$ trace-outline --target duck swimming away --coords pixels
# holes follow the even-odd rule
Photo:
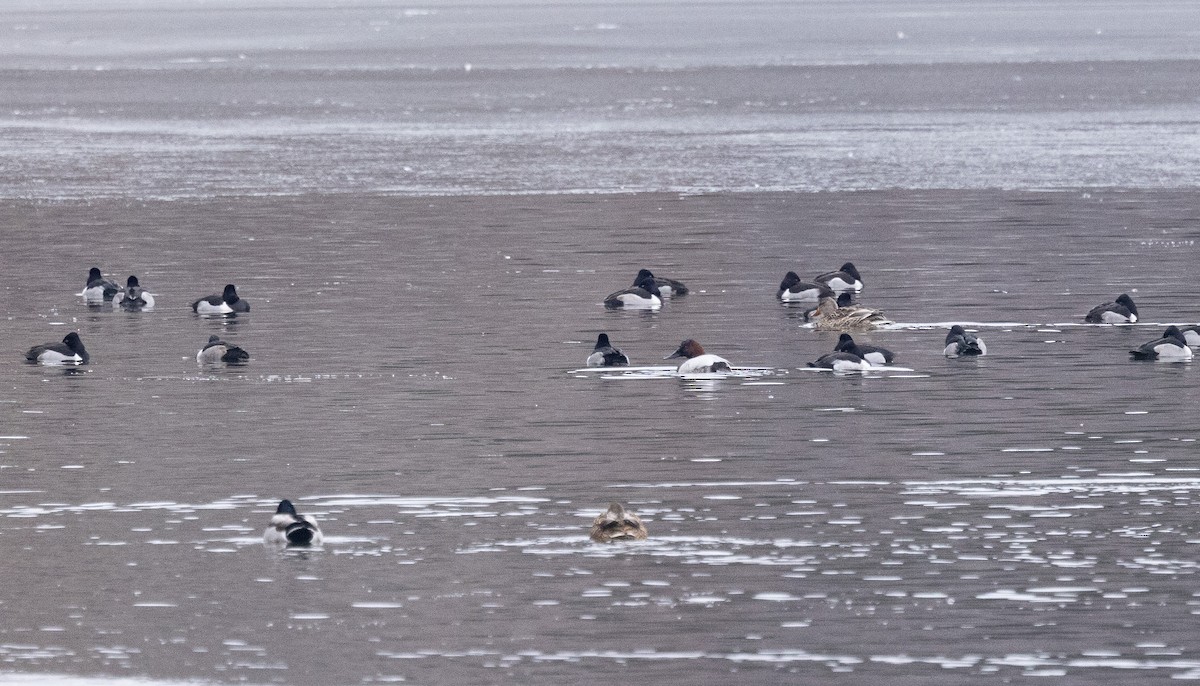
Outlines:
[[[592,525],[589,535],[592,541],[599,543],[608,543],[616,541],[647,540],[648,534],[646,527],[637,515],[627,510],[619,502],[612,502],[607,511],[596,517]]]
[[[593,351],[586,360],[586,367],[606,367],[629,366],[629,359],[621,350],[612,346],[606,333],[600,333],[598,337]]]
[[[82,294],[86,301],[91,302],[101,302],[111,300],[120,291],[120,287],[114,282],[104,278],[99,268],[93,267],[89,271],[86,283]]]
[[[115,295],[113,299],[113,305],[127,311],[139,311],[152,309],[155,303],[154,296],[142,288],[136,276],[132,275],[128,277],[126,287]]]
[[[962,356],[981,356],[986,355],[986,346],[983,341],[975,335],[966,331],[961,325],[953,325],[946,337],[945,342],[944,355],[949,358],[956,358]]]
[[[270,524],[264,532],[264,543],[276,545],[299,546],[318,546],[322,541],[323,537],[315,518],[309,515],[299,515],[290,500],[284,499],[279,504],[275,513],[271,519]]]

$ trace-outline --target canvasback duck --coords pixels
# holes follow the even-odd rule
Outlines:
[[[680,281],[655,275],[648,269],[641,269],[638,273],[633,285],[637,286],[643,281],[648,278],[652,278],[658,287],[660,292],[660,296],[669,298],[682,296],[687,294],[689,290],[686,285]]]
[[[249,354],[243,348],[226,343],[216,335],[210,335],[209,340],[197,354],[197,362],[201,364],[234,363],[241,363],[249,360]]]
[[[315,518],[309,515],[299,515],[290,500],[284,499],[279,504],[275,513],[270,520],[270,524],[264,532],[264,542],[269,544],[293,546],[317,546],[321,544],[323,537]]]
[[[596,517],[593,523],[589,534],[592,541],[600,543],[609,543],[614,541],[647,540],[648,533],[645,525],[637,515],[627,510],[619,502],[612,502],[609,506],[608,510]]]
[[[849,304],[849,294],[843,293],[837,301],[829,297],[821,297],[816,308],[806,314],[806,318],[815,322],[817,329],[839,331],[869,331],[881,326],[893,323],[879,310]],[[845,303],[844,307],[838,303]]]
[[[979,356],[986,355],[986,346],[983,341],[975,335],[966,331],[961,325],[953,325],[945,338],[944,355],[949,358],[954,358],[962,356]]]
[[[860,292],[864,286],[861,276],[853,263],[846,261],[838,271],[825,273],[815,277],[815,281],[823,283],[836,292]]]
[[[1187,345],[1185,336],[1177,326],[1169,326],[1161,338],[1146,343],[1130,351],[1132,358],[1139,360],[1157,360],[1184,361],[1192,359],[1193,355],[1191,348]]]
[[[1138,313],[1136,305],[1128,294],[1122,294],[1116,298],[1114,302],[1105,303],[1090,310],[1085,317],[1085,323],[1103,323],[1108,324],[1133,323],[1138,320]]]
[[[1185,341],[1189,347],[1194,347],[1200,345],[1200,325],[1188,325],[1179,328],[1185,339]]]
[[[604,367],[629,366],[629,359],[621,350],[612,346],[606,333],[600,333],[593,350],[585,362],[588,367]]]
[[[830,369],[837,372],[864,371],[871,369],[871,363],[854,353],[839,351],[835,351],[823,355],[813,362],[806,363],[808,367]]]
[[[130,275],[127,280],[126,287],[115,295],[113,299],[113,305],[127,311],[139,311],[153,308],[155,303],[154,296],[142,288],[136,275]]]
[[[878,346],[859,344],[848,333],[842,333],[835,348],[835,352],[846,352],[862,358],[873,365],[883,365],[890,364],[895,360],[895,355],[892,351]]]
[[[732,372],[732,367],[728,361],[716,355],[706,353],[699,343],[693,339],[685,339],[675,351],[663,359],[683,358],[687,358],[678,368],[679,373],[684,374],[726,372]]]
[[[86,283],[82,294],[86,301],[91,302],[99,302],[111,300],[120,291],[120,287],[114,282],[104,278],[99,268],[93,267],[89,271]]]
[[[777,295],[778,299],[784,302],[806,302],[817,303],[821,297],[835,297],[835,293],[829,286],[822,282],[804,282],[794,271],[788,271],[781,283]]]
[[[87,364],[89,360],[89,356],[78,333],[70,332],[58,343],[52,342],[32,347],[26,354],[27,361],[44,365]]]
[[[221,295],[212,295],[201,298],[192,303],[192,310],[199,314],[220,314],[243,313],[249,312],[251,305],[239,297],[234,284],[227,284]]]
[[[605,307],[611,309],[623,308],[630,309],[659,309],[662,305],[661,295],[656,280],[651,276],[638,281],[634,286],[613,293],[607,296],[604,302]]]

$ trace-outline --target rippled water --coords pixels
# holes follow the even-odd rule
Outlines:
[[[711,682],[735,671],[753,678],[960,683],[964,678],[1058,675],[1089,683],[1200,676],[1189,642],[1194,630],[1197,466],[1193,364],[1130,363],[1125,350],[1158,335],[1162,322],[1200,320],[1194,299],[1173,285],[1195,262],[1194,194],[1185,192],[1035,193],[907,192],[826,195],[608,196],[517,198],[298,197],[164,202],[4,203],[0,220],[49,232],[54,241],[20,240],[8,283],[0,540],[9,580],[0,660],[18,671],[323,684],[368,681],[564,683],[596,674],[666,683]],[[902,324],[861,337],[896,349],[906,370],[843,376],[802,369],[835,342],[773,298],[782,271],[816,272],[855,258],[868,285],[862,298]],[[688,335],[751,371],[722,380],[578,371],[602,329],[639,364],[654,366]],[[154,312],[93,311],[74,295],[87,268],[81,249],[119,277],[132,270],[159,299]],[[607,311],[599,302],[644,264],[688,282],[695,291],[654,313]],[[261,530],[280,497],[319,517],[329,537],[322,551],[273,551],[259,544]],[[585,538],[590,519],[616,498],[645,516],[652,536],[645,544],[600,547]],[[23,365],[19,350],[71,328],[81,331],[94,360],[76,372]],[[230,278],[252,304],[251,314],[227,321],[196,318],[186,304]],[[1146,326],[1082,326],[1089,306],[1134,288]],[[940,355],[945,322],[978,322],[990,356],[949,361]],[[221,370],[198,369],[193,355],[211,331],[248,349],[249,365]],[[80,226],[105,237],[83,248]]]
[[[20,39],[0,42],[0,225],[4,230],[0,380],[0,683],[523,683],[719,683],[958,684],[977,681],[1129,684],[1200,678],[1195,649],[1197,506],[1195,363],[1131,363],[1127,352],[1174,322],[1200,322],[1191,282],[1197,256],[1195,11],[1186,3],[1094,6],[1083,30],[1071,2],[1029,5],[914,3],[905,12],[847,3],[673,6],[460,5],[315,7],[305,3],[106,5],[90,14],[62,0],[17,4],[0,26]],[[883,309],[897,326],[855,336],[897,351],[897,367],[844,376],[805,368],[837,341],[774,298],[785,271],[812,277],[849,259],[864,273],[863,303]],[[686,282],[693,292],[653,312],[606,311],[601,301],[645,267]],[[139,314],[89,306],[76,294],[93,264],[118,282],[135,273],[158,304]],[[319,550],[272,550],[259,537],[283,497],[319,519],[327,537]],[[589,522],[615,499],[647,521],[649,541],[616,547],[589,542]],[[687,336],[735,363],[736,375],[680,378],[663,360]],[[27,366],[23,351],[79,330],[93,361],[79,369]],[[188,303],[233,281],[253,310],[234,319],[195,317]],[[1131,292],[1144,321],[1125,327],[1083,325],[1088,308]],[[986,358],[948,360],[941,355],[946,327],[967,322],[989,344]],[[250,351],[247,366],[198,368],[194,354],[213,333]],[[602,330],[633,359],[634,372],[580,369]],[[369,51],[358,40],[367,33],[389,36]]]

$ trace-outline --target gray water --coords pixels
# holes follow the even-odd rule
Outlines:
[[[1195,17],[1187,4],[1158,3],[1135,13],[1111,4],[1079,30],[1073,5],[920,4],[894,16],[875,5],[776,4],[747,15],[726,4],[554,8],[439,4],[419,10],[351,3],[331,10],[285,2],[239,12],[224,4],[55,14],[32,4],[3,18],[19,41],[0,41],[7,115],[0,124],[0,223],[5,237],[0,368],[0,683],[296,683],[719,683],[958,684],[966,682],[1149,683],[1200,678],[1194,642],[1198,559],[1195,364],[1131,363],[1126,353],[1172,322],[1200,322],[1190,276],[1197,258]],[[836,341],[774,298],[786,270],[812,276],[851,259],[864,274],[863,303],[883,309],[898,326],[857,336],[898,351],[901,368],[843,376],[805,369]],[[658,365],[687,336],[749,371],[719,380],[579,371],[600,330],[640,365]],[[667,95],[665,112],[625,98],[667,84],[769,96],[808,72],[844,105],[780,106],[755,117],[718,97],[717,113],[674,113],[695,95]],[[686,281],[694,291],[652,313],[605,310],[600,301],[644,267]],[[140,314],[89,307],[77,295],[92,264],[119,282],[133,272],[159,301]],[[271,550],[259,537],[281,497],[319,518],[327,538],[319,550]],[[645,543],[607,547],[587,541],[589,521],[615,499],[643,515],[651,535]],[[93,358],[79,369],[28,366],[23,350],[79,330]],[[232,281],[253,310],[234,319],[197,318],[188,304]],[[1143,314],[1136,326],[1083,326],[1084,312],[1129,291]],[[941,353],[945,327],[967,321],[989,344],[986,358],[946,360]],[[245,367],[199,368],[194,354],[213,332],[251,352]],[[416,31],[426,42],[387,41],[375,52],[350,39],[358,31]],[[1033,82],[1023,101],[1005,106],[989,83]],[[350,89],[353,106],[298,105]],[[445,82],[472,77],[480,105]],[[546,102],[512,113],[520,94],[546,93]],[[727,41],[706,33],[716,18],[729,23]]]

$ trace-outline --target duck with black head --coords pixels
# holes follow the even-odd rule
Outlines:
[[[127,280],[126,287],[115,295],[113,299],[113,305],[127,311],[142,311],[152,309],[155,304],[154,296],[142,288],[136,276],[130,275]]]
[[[831,289],[836,292],[859,292],[863,290],[864,286],[861,276],[854,264],[850,262],[845,262],[838,271],[825,273],[815,277],[815,281],[826,284]]]
[[[660,296],[669,298],[682,296],[686,295],[689,291],[688,287],[682,282],[677,280],[655,275],[649,269],[641,269],[638,273],[632,285],[637,286],[643,281],[647,279],[653,279],[659,290]]]
[[[867,344],[861,344],[855,341],[849,333],[842,333],[835,347],[835,351],[850,353],[862,358],[873,365],[884,365],[891,364],[895,358],[895,353],[883,347]]]
[[[835,293],[827,284],[820,282],[805,282],[793,271],[789,271],[781,282],[777,294],[778,299],[786,303],[816,303],[822,297],[836,297]]]
[[[99,268],[94,267],[89,270],[86,284],[81,294],[88,303],[98,303],[111,300],[121,289],[116,283],[108,279],[104,278]]]
[[[90,357],[78,333],[70,332],[59,342],[51,342],[35,346],[29,349],[26,354],[26,360],[32,363],[55,366],[60,365],[80,365],[89,363]]]
[[[1135,323],[1138,319],[1138,310],[1132,298],[1127,294],[1121,294],[1114,301],[1100,305],[1089,311],[1085,317],[1086,323],[1097,323],[1114,324]]]
[[[606,333],[600,333],[593,350],[585,362],[588,367],[609,367],[626,366],[630,365],[629,358],[619,349],[612,346]]]
[[[1187,344],[1186,337],[1177,326],[1169,326],[1165,331],[1162,337],[1143,344],[1130,352],[1132,359],[1141,360],[1189,361],[1193,358],[1193,352]]]
[[[611,309],[635,309],[658,310],[662,305],[661,294],[656,281],[653,277],[646,277],[639,280],[631,287],[609,294],[604,301],[605,307]]]
[[[273,545],[298,546],[319,546],[324,538],[315,518],[309,515],[299,514],[290,500],[284,499],[279,504],[275,513],[272,517],[269,525],[264,532],[264,542]]]
[[[221,295],[211,295],[198,299],[192,303],[192,308],[195,313],[203,315],[222,315],[240,313],[247,313],[251,310],[248,302],[240,298],[234,284],[227,284]]]
[[[986,355],[987,349],[983,340],[974,334],[967,331],[960,325],[952,326],[945,339],[944,355],[949,358],[955,358],[965,356],[981,356]]]

